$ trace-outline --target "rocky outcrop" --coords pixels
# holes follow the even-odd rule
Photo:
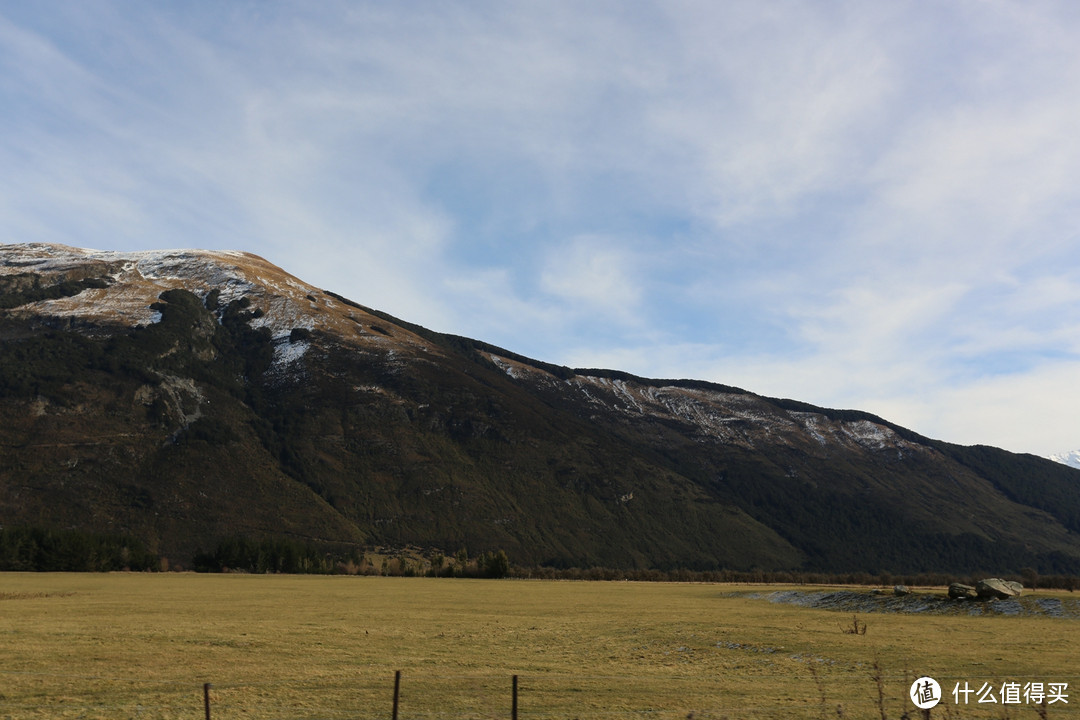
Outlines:
[[[978,598],[978,592],[975,586],[966,585],[961,583],[951,583],[948,589],[948,595],[950,599],[961,599],[966,600]]]
[[[984,600],[995,599],[1003,599],[1020,596],[1024,587],[1020,583],[1013,581],[1007,581],[997,578],[988,578],[979,581],[976,585],[977,597]]]

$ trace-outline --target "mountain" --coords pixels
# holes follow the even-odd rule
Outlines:
[[[533,360],[482,342],[433,332],[305,283],[253,254],[195,251],[116,253],[37,244],[0,246],[0,524],[126,534],[143,539],[153,551],[186,565],[194,553],[230,538],[290,538],[362,545],[506,551],[513,562],[561,567],[799,569],[836,572],[1009,571],[1080,574],[1080,471],[1040,458],[983,446],[965,447],[926,438],[866,412],[827,409],[701,381],[647,379],[612,370],[571,369]]]
[[[1068,453],[1058,454],[1050,456],[1050,460],[1075,468],[1080,469],[1080,450],[1076,450]]]

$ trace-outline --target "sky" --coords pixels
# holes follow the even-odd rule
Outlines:
[[[537,359],[573,367],[615,368],[648,377],[703,379],[822,406],[865,410],[933,438],[1045,455],[1080,448],[1080,4],[1067,0],[706,0],[561,0],[166,2],[91,0],[31,3],[0,0],[0,243],[48,242],[110,250],[197,248],[253,251],[312,284],[435,330],[480,339]]]

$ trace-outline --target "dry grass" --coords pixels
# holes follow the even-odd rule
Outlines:
[[[452,717],[509,717],[511,675],[520,674],[521,717],[596,718],[642,716],[661,718],[805,718],[836,717],[899,718],[905,709],[908,684],[921,674],[936,677],[948,693],[956,682],[1067,682],[1080,688],[1080,621],[1037,617],[955,617],[871,614],[868,634],[846,633],[837,628],[838,615],[731,594],[737,587],[712,585],[463,580],[419,578],[155,575],[53,575],[3,574],[0,583],[0,718],[201,718],[202,682],[212,682],[214,718],[389,718],[395,669],[402,670],[401,718]],[[981,713],[975,705],[950,709],[951,717],[1003,717],[1001,705]],[[1079,689],[1069,706],[1050,705],[1049,718],[1068,717],[1080,703]],[[1013,706],[1011,717],[1035,716],[1033,707]]]

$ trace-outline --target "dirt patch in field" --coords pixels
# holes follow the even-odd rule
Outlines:
[[[69,597],[75,594],[74,592],[56,592],[52,593],[36,592],[32,593],[22,592],[0,592],[0,601],[7,600],[14,600],[37,599],[56,597]]]
[[[943,593],[913,593],[905,596],[856,590],[816,591],[785,590],[766,593],[752,593],[746,596],[766,599],[771,602],[797,605],[803,607],[853,613],[900,613],[950,615],[1041,616],[1075,619],[1080,619],[1080,598],[1065,598],[1030,596],[1004,600],[979,601],[950,599]]]

